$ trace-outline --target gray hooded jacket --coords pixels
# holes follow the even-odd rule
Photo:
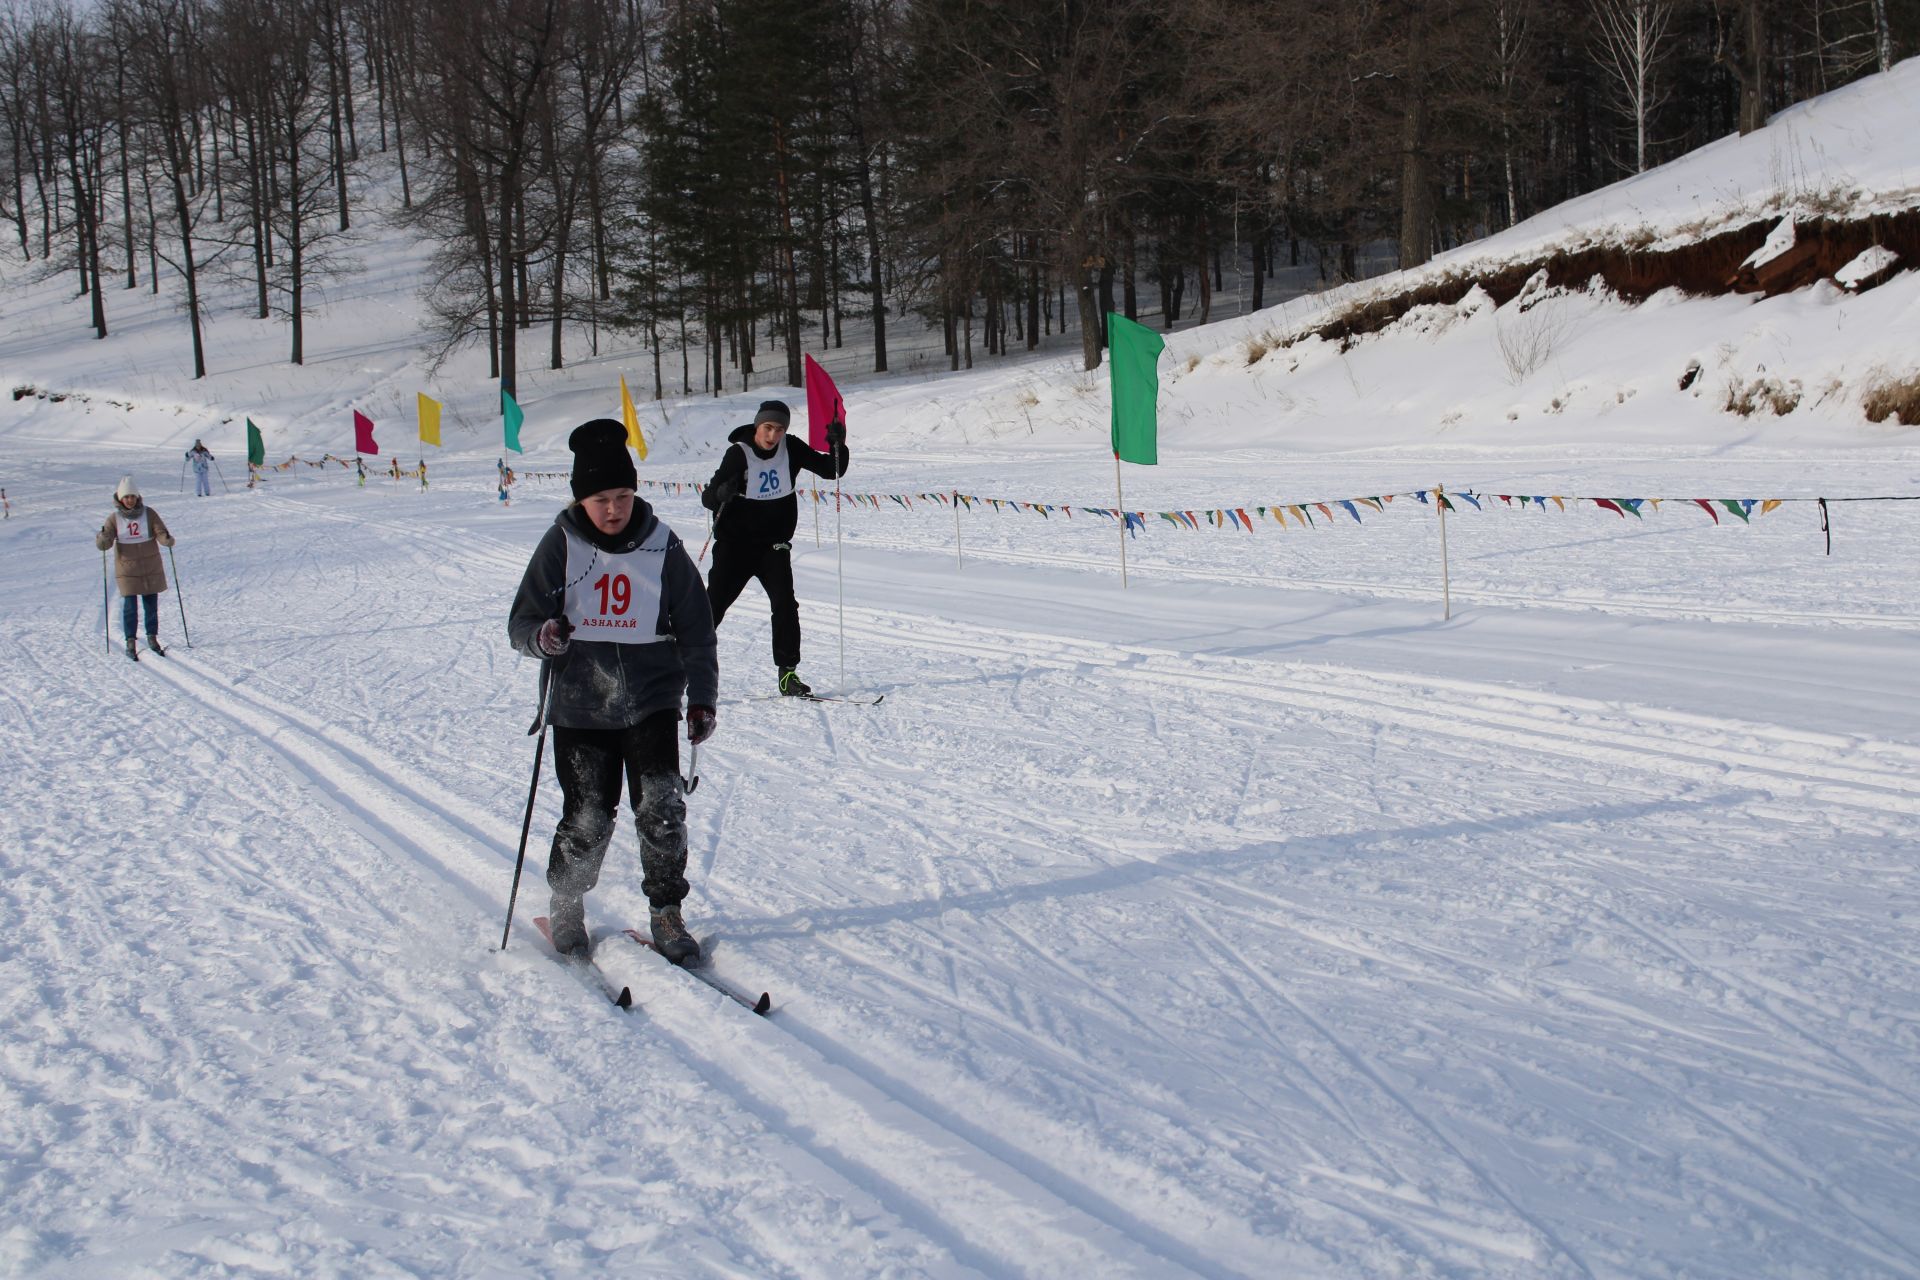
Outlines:
[[[554,662],[548,718],[555,726],[585,729],[624,729],[663,709],[678,712],[684,696],[688,706],[717,706],[718,671],[715,632],[705,587],[681,540],[669,530],[661,579],[661,599],[655,633],[669,638],[656,643],[629,644],[584,640],[577,631],[568,652]],[[632,551],[650,538],[661,523],[647,502],[636,496],[632,518],[624,531],[610,537],[599,532],[576,505],[561,511],[536,548],[515,597],[509,619],[509,638],[517,652],[544,659],[533,639],[542,622],[560,615],[566,587],[567,532],[612,555]]]

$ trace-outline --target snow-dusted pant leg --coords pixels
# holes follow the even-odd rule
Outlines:
[[[196,469],[196,496],[211,496],[210,473],[203,469]]]
[[[659,909],[682,902],[690,891],[685,876],[688,846],[683,779],[676,773],[645,773],[638,780],[635,816],[640,839],[643,871],[643,889],[652,908]]]
[[[547,874],[548,885],[555,893],[578,897],[595,888],[614,831],[620,796],[623,761],[617,750],[610,750],[600,734],[555,727],[555,768],[563,796],[562,814],[551,845]]]

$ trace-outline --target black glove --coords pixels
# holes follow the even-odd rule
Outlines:
[[[844,423],[838,420],[830,421],[826,428],[826,438],[831,450],[837,450],[844,446],[846,438],[846,429]]]
[[[568,650],[573,627],[569,620],[563,616],[544,621],[537,630],[534,638],[535,646],[548,657],[557,658],[564,655]]]
[[[745,479],[744,475],[732,476],[708,487],[705,504],[711,510],[716,511],[744,491]]]
[[[716,713],[714,708],[705,706],[689,706],[687,712],[687,733],[689,744],[696,746],[702,743],[713,735],[716,725]]]

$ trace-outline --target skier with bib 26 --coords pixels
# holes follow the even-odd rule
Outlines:
[[[103,551],[111,547],[115,552],[115,577],[122,600],[122,617],[127,657],[139,661],[135,640],[137,611],[144,608],[148,649],[156,655],[166,656],[158,637],[158,594],[169,589],[159,548],[176,545],[173,536],[157,512],[147,508],[132,475],[126,475],[116,487],[114,509],[95,537],[96,547]]]
[[[828,424],[828,453],[822,453],[788,435],[791,413],[784,401],[763,401],[752,424],[736,428],[729,436],[730,445],[702,496],[702,503],[714,514],[714,561],[707,584],[714,624],[718,626],[749,580],[758,579],[768,597],[772,614],[771,644],[780,694],[803,697],[813,692],[796,674],[801,652],[801,632],[791,564],[791,542],[797,523],[796,476],[802,469],[832,480],[844,475],[849,457],[842,423]]]
[[[682,921],[687,851],[686,812],[677,741],[684,696],[688,742],[697,746],[714,733],[718,675],[716,643],[706,592],[682,542],[635,491],[637,476],[621,421],[597,418],[571,433],[573,503],[561,511],[534,551],[512,606],[508,631],[515,650],[546,661],[547,715],[554,732],[555,767],[564,802],[549,856],[550,930],[555,948],[565,954],[589,949],[583,897],[594,888],[614,833],[624,776],[638,829],[652,941],[675,964],[697,960],[700,949]]]

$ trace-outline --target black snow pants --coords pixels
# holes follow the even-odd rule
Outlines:
[[[796,667],[800,661],[801,635],[798,606],[794,591],[790,542],[767,546],[718,539],[714,545],[714,560],[706,586],[716,629],[749,580],[758,579],[770,600],[772,619],[772,656],[777,667]]]
[[[556,772],[563,795],[562,815],[553,839],[546,877],[554,893],[582,897],[595,886],[615,829],[624,773],[639,833],[644,893],[655,910],[682,902],[690,890],[684,875],[687,857],[686,811],[682,781],[678,773],[678,713],[663,710],[622,731],[554,727]]]

